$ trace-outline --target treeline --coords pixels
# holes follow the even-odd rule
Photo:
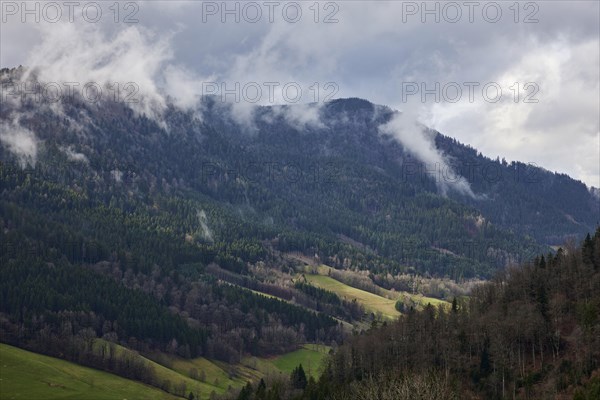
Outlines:
[[[5,317],[0,327],[3,341],[25,348],[58,356],[66,356],[61,348],[82,330],[88,329],[97,337],[103,337],[142,352],[161,350],[187,358],[201,355],[233,363],[239,362],[246,352],[258,356],[284,353],[307,341],[341,342],[342,330],[332,318],[280,300],[265,297],[240,288],[218,283],[210,276],[203,275],[194,282],[186,282],[183,276],[168,277],[161,281],[155,277],[129,272],[121,273],[119,268],[108,263],[96,266],[98,273],[83,267],[50,263],[25,258],[21,261],[8,260],[1,270],[2,281],[0,288],[1,311]],[[154,296],[126,286],[138,286],[146,288]],[[106,275],[121,276],[117,283]],[[162,302],[156,299],[162,293]]]
[[[109,246],[100,239],[90,239],[83,235],[85,230],[75,233],[72,227],[50,218],[48,214],[33,212],[0,200],[2,215],[0,222],[0,261],[2,312],[6,323],[2,328],[3,340],[22,347],[44,351],[46,344],[35,332],[47,328],[61,336],[63,321],[75,325],[73,335],[83,328],[92,328],[99,338],[113,331],[117,342],[139,351],[166,350],[184,357],[202,355],[230,362],[237,362],[246,353],[261,355],[283,352],[309,340],[341,341],[342,333],[336,322],[325,314],[317,314],[301,307],[271,299],[234,287],[220,288],[214,277],[207,273],[201,260],[173,265],[173,259],[163,267],[151,261],[156,249],[143,253],[148,243],[141,239],[129,241],[128,251],[108,251]],[[193,251],[203,251],[192,244],[186,244]],[[103,218],[108,221],[113,213],[108,213]],[[31,325],[31,321],[45,322]]]
[[[10,318],[6,323],[2,338],[9,343],[43,350],[48,343],[37,343],[34,337],[40,330],[49,333],[53,331],[71,337],[83,329],[90,328],[97,337],[112,334],[122,338],[131,338],[156,345],[160,349],[165,350],[170,341],[174,340],[186,347],[191,357],[202,354],[206,345],[208,331],[201,329],[193,329],[180,317],[171,313],[154,298],[138,290],[128,289],[107,278],[80,267],[57,264],[47,264],[34,259],[25,259],[21,261],[9,260],[1,268],[0,297],[0,310]],[[60,351],[56,349],[54,355]]]
[[[34,130],[45,145],[39,151],[37,165],[21,171],[8,149],[0,148],[0,159],[6,163],[0,170],[0,177],[6,184],[6,198],[27,208],[53,214],[69,225],[78,226],[82,220],[89,221],[84,231],[105,243],[107,249],[127,252],[132,242],[145,244],[134,267],[151,269],[153,262],[166,268],[189,262],[217,263],[223,268],[242,274],[246,273],[246,263],[269,258],[264,241],[272,241],[278,250],[316,254],[336,268],[359,268],[378,273],[421,273],[460,279],[465,277],[490,276],[496,268],[529,257],[540,249],[531,239],[520,238],[489,223],[476,224],[479,211],[438,195],[435,182],[405,175],[402,162],[412,162],[400,147],[383,141],[377,130],[381,119],[350,120],[340,125],[335,113],[328,116],[336,129],[302,134],[265,108],[261,111],[274,122],[257,121],[261,131],[253,136],[241,135],[218,106],[201,121],[190,114],[169,110],[165,116],[170,128],[168,134],[151,119],[134,115],[125,105],[115,104],[108,113],[91,105],[68,102],[63,105],[67,114],[89,116],[85,138],[67,121],[39,104],[39,112],[22,118],[21,124]],[[83,152],[88,162],[75,162],[67,156],[65,148]],[[12,106],[0,111],[0,118],[12,120]],[[204,228],[198,221],[199,212],[206,212]],[[353,243],[345,243],[340,237],[352,238]]]
[[[374,399],[408,398],[403,396],[393,397],[391,393],[400,393],[408,377],[440,386],[443,395],[423,398],[459,398],[481,396],[491,399],[512,398],[550,398],[562,393],[598,393],[600,385],[590,377],[600,368],[600,227],[592,238],[588,235],[580,248],[569,248],[537,258],[534,262],[502,271],[490,282],[477,287],[468,301],[454,301],[452,309],[427,307],[422,312],[412,311],[398,321],[353,338],[338,349],[330,359],[326,370],[320,381],[333,397],[352,399],[362,398],[359,393],[372,393]]]
[[[206,272],[224,281],[246,288],[277,297],[307,308],[348,321],[360,320],[365,312],[364,307],[355,301],[349,301],[340,299],[336,294],[299,281],[292,286],[280,285],[271,283],[263,282],[251,276],[240,275],[230,271],[221,268],[215,264],[209,264],[206,268]]]
[[[311,378],[305,380],[297,367],[288,381],[260,382],[256,387],[249,385],[239,393],[238,400],[274,399],[317,400],[321,399],[346,400],[405,400],[416,399],[455,400],[469,398],[510,399],[572,398],[578,400],[589,400],[600,398],[600,226],[593,237],[588,235],[579,248],[570,245],[552,254],[538,257],[532,262],[500,272],[492,280],[477,287],[468,300],[453,301],[451,308],[427,306],[421,311],[407,310],[405,316],[394,322],[375,326],[365,333],[351,337],[331,354],[318,381]]]
[[[375,285],[389,290],[404,291],[416,294],[423,294],[424,296],[442,299],[451,299],[454,297],[460,297],[468,294],[475,285],[482,282],[482,280],[472,280],[456,281],[446,278],[427,277],[414,274],[400,274],[396,275],[388,274],[368,274]]]
[[[338,295],[333,292],[320,288],[319,288],[301,280],[298,280],[294,285],[295,288],[307,294],[318,301],[328,303],[334,305],[341,305],[342,302]]]
[[[267,304],[273,301],[252,293],[240,300],[211,288],[218,285],[206,271],[206,265],[216,262],[223,268],[245,274],[247,262],[270,259],[259,240],[270,231],[254,221],[238,221],[225,210],[194,200],[158,196],[151,207],[117,189],[86,191],[84,184],[70,188],[42,178],[34,171],[23,170],[11,164],[0,163],[2,190],[0,213],[2,274],[9,274],[8,265],[27,265],[21,272],[28,271],[40,292],[69,292],[70,286],[62,275],[55,279],[46,279],[47,264],[78,270],[90,269],[119,285],[152,295],[167,314],[178,313],[188,325],[209,335],[199,350],[187,349],[188,341],[177,336],[139,340],[138,350],[144,350],[144,343],[163,350],[174,337],[178,343],[176,352],[183,357],[200,354],[235,362],[247,351],[255,355],[271,354],[291,348],[313,337],[328,342],[341,340],[341,332],[334,321],[296,306],[272,307]],[[129,324],[129,331],[118,332],[119,341],[127,346],[130,337],[140,339],[145,335],[138,332],[148,329],[133,311],[128,311],[123,326]],[[13,283],[11,295],[37,303],[38,309],[45,309],[48,300],[44,296],[30,297],[30,290],[20,291],[21,284]],[[83,304],[89,305],[89,311],[101,314],[96,306],[104,301],[103,294],[90,290]],[[65,296],[60,305],[64,311],[78,310],[79,304],[71,297]],[[271,309],[257,318],[250,318],[249,311],[264,304]],[[18,309],[6,310],[11,320],[19,322]],[[129,310],[138,303],[116,307],[121,310]],[[219,221],[218,228],[211,232],[215,220]],[[17,273],[13,279],[27,279]],[[194,290],[194,284],[208,289]],[[245,335],[255,341],[239,339]],[[295,318],[288,318],[285,314],[295,314]],[[45,268],[32,268],[40,264]],[[176,331],[179,325],[171,324]]]
[[[203,328],[193,328],[181,317],[172,313],[153,297],[141,291],[128,289],[108,278],[81,267],[58,263],[46,263],[33,258],[24,258],[19,261],[2,259],[2,267],[0,271],[0,341],[33,351],[68,360],[83,365],[107,371],[152,385],[175,394],[186,395],[181,387],[160,379],[149,363],[127,351],[117,350],[116,343],[121,343],[132,349],[143,351],[158,350],[189,357],[204,354],[208,349],[208,330]],[[105,340],[106,346],[97,340],[101,338]]]
[[[587,231],[592,230],[598,216],[598,201],[589,191],[585,184],[564,174],[548,171],[533,164],[514,161],[509,162],[499,158],[493,160],[484,156],[472,147],[460,143],[455,139],[436,133],[436,144],[439,149],[455,160],[455,171],[467,178],[474,192],[487,194],[486,200],[466,199],[462,200],[477,207],[488,220],[501,227],[508,227],[514,231],[531,236],[540,242],[560,245],[569,237],[583,237]],[[538,210],[543,212],[544,216],[539,215]]]

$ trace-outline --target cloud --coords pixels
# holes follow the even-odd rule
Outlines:
[[[534,163],[550,170],[566,173],[573,177],[581,179],[589,185],[598,186],[600,182],[600,125],[600,84],[597,68],[600,63],[597,38],[574,44],[566,36],[552,42],[544,44],[532,39],[527,47],[533,50],[515,59],[497,76],[490,78],[503,88],[502,100],[496,103],[489,103],[480,98],[472,104],[465,98],[457,104],[442,103],[431,105],[428,119],[423,122],[447,135],[457,137],[491,157],[501,156],[507,159]],[[523,85],[530,81],[536,85],[526,90]],[[535,102],[529,103],[524,100],[530,94]],[[519,90],[518,94],[511,87]]]
[[[267,116],[269,119],[280,117],[284,119],[286,123],[297,130],[302,131],[308,128],[324,128],[325,126],[321,120],[320,110],[323,104],[314,103],[312,104],[300,104],[291,106],[283,105],[275,105],[271,107],[272,115]],[[263,119],[267,118],[266,115]]]
[[[110,174],[114,181],[121,184],[123,176],[123,172],[118,169],[115,169],[110,171]]]
[[[134,111],[157,119],[165,106],[165,101],[156,83],[163,68],[172,55],[169,46],[169,35],[157,38],[150,32],[138,26],[132,26],[117,32],[113,37],[109,37],[94,24],[59,23],[51,25],[42,24],[38,26],[43,34],[43,41],[31,51],[25,65],[32,67],[31,73],[35,72],[40,82],[55,82],[62,85],[67,82],[75,82],[82,91],[85,84],[94,83],[101,87],[103,100],[113,99],[117,88],[126,93],[121,94],[125,100],[127,94],[133,93],[128,104]],[[115,89],[109,94],[108,85]]]
[[[7,106],[10,105],[9,116],[14,122],[10,125],[4,124],[2,142],[25,163],[35,162],[37,140],[34,132],[19,126],[19,116],[25,115],[21,104],[23,100],[29,103],[33,100],[38,110],[45,109],[72,120],[75,127],[82,127],[63,111],[63,102],[47,100],[56,96],[76,96],[85,101],[99,104],[114,101],[123,102],[137,114],[153,119],[164,128],[169,129],[163,119],[163,114],[169,102],[185,110],[196,110],[200,102],[201,85],[203,81],[193,72],[175,62],[172,50],[172,34],[156,34],[141,26],[135,25],[111,33],[101,29],[100,24],[58,23],[35,25],[41,34],[42,40],[32,48],[24,63],[27,67],[20,79],[20,87],[36,88],[37,96],[3,96]],[[71,160],[86,162],[85,156],[67,147],[64,151]],[[43,85],[59,89],[46,94],[40,89]]]
[[[163,32],[157,33],[140,25],[135,25],[111,32],[102,29],[100,24],[59,23],[36,25],[42,34],[42,41],[31,50],[25,64],[32,67],[22,79],[27,80],[30,74],[35,74],[40,83],[54,82],[65,87],[67,82],[75,82],[75,92],[83,93],[87,84],[97,84],[101,91],[98,97],[101,101],[123,101],[135,112],[160,122],[169,98],[177,106],[183,109],[194,109],[199,103],[202,83],[213,78],[201,78],[194,72],[175,61],[173,54],[173,41],[174,32]],[[89,97],[94,97],[98,93],[94,91]]]
[[[18,158],[20,165],[24,168],[28,165],[34,166],[37,160],[38,146],[38,141],[33,132],[20,126],[16,120],[11,123],[5,122],[0,122],[0,142],[4,145]]]
[[[451,189],[463,195],[475,197],[468,182],[465,178],[457,174],[449,164],[444,156],[435,146],[433,135],[429,133],[423,125],[418,122],[413,110],[406,110],[403,112],[396,112],[389,122],[379,126],[380,133],[389,135],[395,139],[410,153],[423,163],[425,170],[435,182],[440,192],[445,195]]]
[[[91,44],[119,42],[123,31],[129,31],[133,58],[120,64],[131,64],[132,72],[147,74],[139,66],[148,64],[152,83],[144,90],[150,94],[165,86],[168,95],[179,94],[178,107],[193,106],[200,78],[229,83],[298,82],[306,92],[300,103],[314,102],[314,94],[307,89],[317,81],[322,85],[333,80],[339,87],[338,98],[360,97],[401,110],[408,105],[401,100],[402,83],[411,81],[432,83],[509,81],[516,79],[522,84],[531,79],[539,79],[539,105],[511,105],[504,101],[495,104],[469,103],[427,102],[424,106],[429,117],[421,121],[489,155],[535,162],[547,168],[563,171],[594,185],[600,185],[600,169],[595,161],[598,157],[598,58],[600,41],[598,37],[600,2],[536,2],[538,23],[522,23],[531,10],[522,4],[517,24],[511,3],[498,3],[502,9],[502,20],[491,24],[482,17],[482,3],[475,7],[474,22],[468,21],[469,11],[459,2],[463,15],[458,23],[436,22],[431,14],[423,24],[421,12],[403,21],[403,8],[408,2],[338,2],[337,23],[327,24],[322,21],[331,9],[324,9],[325,3],[318,3],[320,14],[316,24],[313,4],[301,2],[303,14],[300,22],[292,24],[282,20],[282,4],[275,11],[275,21],[269,24],[265,8],[260,23],[234,22],[232,16],[225,24],[217,14],[206,22],[202,20],[202,2],[183,1],[175,4],[162,2],[139,2],[139,25],[114,24],[110,17],[93,28],[104,32],[102,41],[89,41],[76,49],[95,59]],[[46,28],[32,29],[33,23],[23,24],[16,17],[1,26],[2,66],[27,65],[26,54],[60,27],[56,23]],[[242,123],[252,120],[255,106],[245,102],[235,106],[235,117]],[[83,40],[88,31],[77,27],[61,37],[66,40]],[[89,65],[66,46],[65,55]],[[274,104],[289,104],[277,89]],[[506,100],[510,100],[510,89],[504,87]],[[318,100],[323,102],[326,93],[321,90]],[[574,162],[572,154],[585,153]],[[45,53],[52,57],[52,45]]]
[[[77,162],[81,162],[87,164],[89,163],[89,161],[85,154],[77,152],[70,146],[68,147],[60,147],[60,150],[67,155],[67,158],[71,161]]]
[[[204,210],[199,210],[201,211],[197,211],[197,217],[199,222],[200,228],[200,232],[202,236],[204,239],[210,241],[208,242],[213,242],[214,240],[213,233],[209,227],[208,226],[208,221],[207,216]]]
[[[195,109],[200,102],[203,91],[203,82],[211,82],[215,79],[213,75],[203,79],[200,78],[187,68],[182,66],[167,65],[164,70],[164,91],[173,101],[174,105],[182,109]]]

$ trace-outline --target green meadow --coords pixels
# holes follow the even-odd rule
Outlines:
[[[331,267],[323,265],[313,270],[319,274],[305,274],[307,281],[316,286],[330,291],[347,300],[354,300],[363,305],[366,311],[376,314],[380,314],[389,319],[394,319],[402,314],[395,309],[395,304],[399,300],[416,304],[420,309],[430,304],[436,307],[441,306],[451,306],[448,302],[438,299],[417,294],[411,294],[407,292],[399,292],[389,290],[379,287],[382,296],[370,292],[353,287],[328,276],[328,273]]]
[[[389,319],[394,319],[402,315],[395,308],[396,300],[387,298],[347,285],[328,276],[320,275],[305,275],[308,282],[316,286],[333,292],[342,298],[350,301],[354,300],[363,305],[366,310],[375,314],[382,313],[380,314]]]
[[[35,353],[0,343],[0,400],[17,399],[29,400],[33,399],[98,400],[110,399],[127,400],[143,399],[172,400],[181,398],[154,387],[106,372],[86,367],[67,361]],[[296,366],[302,364],[308,375],[318,378],[322,363],[330,350],[330,346],[307,344],[299,349],[283,355],[267,358],[245,357],[240,364],[232,365],[203,358],[185,359],[161,353],[156,354],[157,363],[131,350],[115,344],[117,357],[133,357],[151,365],[159,381],[170,381],[172,389],[185,382],[186,397],[191,391],[199,399],[208,399],[212,392],[219,394],[240,388],[249,381],[256,382],[263,378],[287,377]],[[97,351],[103,346],[108,346],[108,342],[98,339],[94,345]]]
[[[0,398],[4,400],[20,399],[27,400],[37,399],[54,400],[105,400],[133,400],[137,399],[144,400],[174,400],[176,397],[156,388],[133,381],[105,372],[85,367],[66,361],[34,353],[0,343]]]

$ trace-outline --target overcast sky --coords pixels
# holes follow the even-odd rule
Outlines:
[[[159,92],[173,96],[181,107],[192,107],[200,94],[209,94],[224,83],[229,90],[230,99],[240,94],[242,103],[253,101],[260,104],[323,101],[330,98],[359,97],[400,110],[414,112],[423,123],[476,148],[488,156],[535,163],[552,171],[564,172],[593,186],[600,187],[600,10],[598,1],[477,2],[388,2],[384,1],[286,2],[224,2],[180,1],[121,2],[116,8],[113,1],[95,3],[82,1],[73,10],[67,2],[29,2],[25,11],[20,2],[2,1],[0,66],[43,65],[48,73],[46,79],[72,81],[98,80],[139,83],[140,92],[152,96]]]

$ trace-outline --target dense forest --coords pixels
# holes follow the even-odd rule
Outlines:
[[[0,121],[1,132],[28,132],[35,136],[35,155],[25,157],[3,141],[0,146],[0,341],[160,385],[145,368],[116,362],[109,352],[99,355],[90,345],[96,338],[146,354],[164,352],[188,359],[199,356],[234,364],[246,355],[267,356],[289,352],[308,342],[339,346],[354,329],[372,326],[371,335],[386,335],[413,325],[459,334],[447,343],[452,352],[436,354],[435,334],[428,333],[422,361],[444,372],[439,385],[456,384],[473,393],[499,394],[534,387],[553,355],[561,358],[570,336],[555,344],[544,329],[553,324],[554,279],[528,290],[547,302],[539,320],[530,317],[537,309],[534,303],[522,318],[535,324],[519,340],[499,362],[496,337],[474,327],[497,304],[516,271],[509,267],[524,262],[522,282],[535,271],[542,276],[570,262],[585,271],[573,248],[534,260],[535,254],[547,254],[555,244],[580,239],[597,225],[599,200],[582,182],[533,166],[490,159],[440,133],[425,129],[424,133],[465,178],[474,194],[440,190],[439,179],[424,171],[431,168],[379,128],[398,113],[361,99],[343,99],[305,107],[319,117],[318,123],[297,125],[293,107],[256,107],[249,127],[237,122],[232,108],[207,96],[196,113],[169,106],[160,118],[135,113],[127,104],[111,102],[92,104],[75,96],[53,104],[25,99],[2,102]],[[316,267],[329,265],[331,278],[377,295],[386,290],[458,300],[452,314],[443,309],[419,311],[407,304],[400,307],[407,317],[378,330],[382,320],[359,304],[301,279],[306,266]],[[298,367],[293,378],[295,391],[333,390],[383,378],[358,343],[381,337],[352,338],[337,351],[319,385]],[[407,357],[407,383],[428,379],[415,354]],[[467,302],[461,285],[494,277],[485,297],[479,288]],[[265,382],[244,391],[249,396],[274,394],[276,382]],[[0,70],[2,88],[21,78],[22,69]],[[516,355],[524,374],[507,373]],[[579,312],[590,313],[579,299],[566,296]],[[490,365],[477,373],[474,367],[485,353]],[[415,331],[390,354],[419,337]],[[578,380],[590,371],[577,364]],[[584,276],[570,277],[580,286]],[[493,180],[483,171],[496,170]],[[373,348],[372,355],[389,350]],[[571,324],[559,327],[571,333]],[[475,166],[473,174],[461,169]]]
[[[190,234],[187,242],[219,252],[218,264],[243,273],[244,263],[265,258],[267,239],[279,252],[298,251],[318,257],[336,268],[360,268],[382,275],[390,273],[417,273],[454,278],[488,277],[499,267],[526,260],[569,237],[581,237],[596,225],[598,200],[581,182],[528,165],[492,160],[459,143],[431,130],[437,147],[474,190],[474,197],[451,191],[443,195],[437,185],[448,178],[422,172],[433,168],[413,156],[401,143],[379,131],[396,114],[388,108],[357,99],[332,100],[317,110],[320,123],[300,126],[292,122],[286,113],[303,112],[286,107],[257,107],[250,127],[238,124],[228,106],[207,97],[197,114],[169,108],[160,121],[135,113],[123,103],[91,104],[75,97],[63,100],[58,111],[55,105],[26,101],[4,104],[0,117],[10,127],[17,115],[20,127],[34,132],[40,143],[35,164],[26,162],[24,171],[13,171],[19,160],[6,147],[0,145],[0,159],[6,162],[3,179],[8,191],[4,197],[26,208],[56,214],[65,209],[78,210],[69,219],[61,214],[60,218],[88,235],[102,236],[109,249],[127,250],[133,235],[119,226],[129,222],[150,230],[156,239],[147,240],[148,248],[183,245],[180,240]],[[19,78],[19,70],[3,70],[2,85]],[[81,226],[80,220],[92,217],[93,225]],[[156,234],[168,234],[176,240],[165,241]],[[159,259],[159,265],[172,262],[168,256]],[[177,250],[196,262],[198,256]],[[27,179],[42,182],[31,187]],[[101,226],[100,216],[109,219]],[[105,235],[118,229],[118,235]],[[212,261],[203,256],[203,264]]]
[[[501,271],[488,282],[480,286],[466,299],[454,301],[451,307],[428,307],[421,311],[409,311],[396,322],[375,326],[367,332],[350,338],[331,355],[319,380],[299,380],[298,371],[290,377],[290,382],[278,382],[269,388],[246,388],[237,399],[379,399],[383,400],[422,399],[545,399],[549,398],[587,400],[600,398],[600,227],[593,236],[587,236],[580,247],[566,246],[554,254],[543,255],[528,263]]]

